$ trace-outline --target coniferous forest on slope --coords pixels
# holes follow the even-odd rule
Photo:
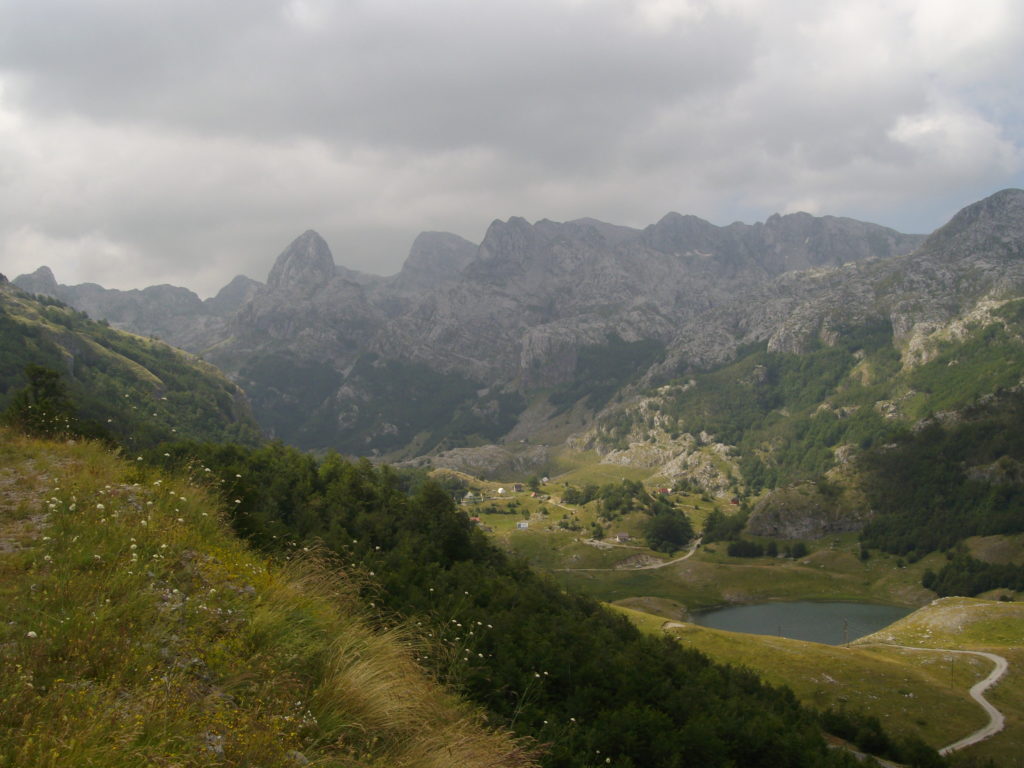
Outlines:
[[[496,721],[546,745],[543,764],[552,768],[607,765],[626,767],[702,765],[789,766],[846,764],[852,757],[823,747],[820,717],[800,706],[789,691],[764,685],[751,671],[719,665],[667,638],[651,638],[585,596],[569,594],[496,548],[455,507],[447,491],[418,471],[398,471],[332,455],[320,461],[277,443],[251,449],[230,445],[186,443],[160,446],[149,454],[152,462],[222,478],[235,529],[259,547],[284,555],[298,548],[321,545],[337,555],[340,564],[361,568],[368,576],[366,597],[379,609],[382,622],[404,617],[417,623],[430,642],[424,661],[441,678],[493,713]],[[882,752],[922,765],[935,764],[936,754],[919,743],[903,743],[886,736],[877,723],[848,712],[830,712],[830,728],[873,739]]]

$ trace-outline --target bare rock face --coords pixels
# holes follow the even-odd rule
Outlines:
[[[416,287],[418,281],[434,284],[454,281],[468,264],[472,262],[477,253],[478,245],[454,234],[443,232],[423,232],[414,240],[408,257],[399,275],[410,283],[407,287]]]
[[[819,539],[827,535],[859,531],[866,523],[869,516],[862,507],[846,509],[833,498],[826,497],[811,483],[776,490],[768,494],[756,505],[749,518],[746,529],[749,534],[789,540],[806,539]]]
[[[162,339],[189,351],[200,351],[223,335],[224,321],[223,316],[211,311],[195,293],[185,288],[168,285],[159,285],[125,291],[105,288],[93,283],[85,283],[74,286],[59,284],[49,267],[41,267],[30,275],[22,275],[15,279],[15,285],[29,292],[56,298],[93,318],[107,321],[115,328],[138,334]]]
[[[336,268],[330,249],[318,232],[308,230],[292,242],[278,257],[269,274],[266,284],[253,292],[250,282],[243,284],[240,289],[251,293],[230,318],[231,343],[211,350],[211,359],[234,373],[242,367],[248,357],[256,353],[285,351],[295,359],[330,363],[341,369],[351,363],[365,339],[369,338],[382,320],[367,300],[365,287],[352,278],[358,273]]]
[[[311,448],[337,447],[390,392],[382,408],[430,412],[432,387],[455,391],[464,417],[476,424],[482,392],[502,393],[503,410],[493,421],[511,428],[532,397],[560,388],[576,397],[610,380],[619,391],[627,381],[643,386],[677,378],[692,368],[726,362],[744,345],[765,342],[772,351],[795,353],[839,343],[848,330],[871,320],[891,322],[897,343],[920,357],[919,342],[982,300],[1024,294],[1024,191],[1009,189],[967,208],[928,239],[845,218],[789,214],[751,225],[736,223],[721,228],[698,218],[671,213],[642,231],[592,220],[528,222],[518,217],[492,223],[479,247],[450,233],[425,233],[417,239],[400,274],[376,279],[337,266],[327,244],[315,231],[304,232],[280,254],[264,286],[240,277],[206,303],[187,290],[162,285],[143,291],[109,292],[97,286],[59,286],[48,271],[17,278],[121,328],[155,335],[205,355],[248,386],[259,386],[268,414],[280,403],[316,416],[317,425],[329,425],[301,445]],[[654,344],[659,354],[603,369],[589,364],[607,349],[624,350],[639,342]],[[385,417],[373,428],[397,441],[415,444],[412,423]],[[351,435],[352,450],[368,445],[363,436]],[[677,468],[692,474],[715,462]],[[437,421],[455,416],[438,412]]]
[[[336,271],[334,260],[328,245],[319,234],[312,230],[308,230],[293,241],[277,259],[268,277],[267,288],[276,291],[287,291],[298,297],[309,298],[333,279]]]
[[[15,278],[14,282],[16,286],[29,293],[58,298],[59,286],[51,269],[47,266],[41,266],[34,272],[28,275],[22,275]]]
[[[256,295],[262,286],[259,282],[243,275],[238,275],[218,292],[216,296],[206,300],[204,304],[207,310],[213,314],[221,316],[226,316],[236,312]]]

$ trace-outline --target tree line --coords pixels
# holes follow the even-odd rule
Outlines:
[[[386,616],[401,615],[420,621],[435,643],[424,661],[442,678],[485,707],[500,722],[546,746],[545,766],[557,768],[610,765],[620,768],[693,765],[796,766],[849,765],[846,756],[824,748],[816,715],[800,706],[790,691],[765,685],[749,670],[719,665],[672,640],[643,635],[626,620],[607,611],[589,597],[568,593],[495,547],[452,502],[449,493],[419,471],[402,471],[329,455],[320,461],[277,443],[252,449],[231,445],[189,443],[159,446],[149,460],[221,480],[236,530],[259,546],[282,554],[317,543],[372,576],[366,595]]]

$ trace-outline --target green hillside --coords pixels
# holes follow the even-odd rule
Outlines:
[[[260,436],[243,393],[212,366],[159,341],[116,331],[53,299],[31,296],[6,283],[0,283],[0,412],[29,384],[26,369],[30,364],[57,372],[76,410],[77,427],[93,434],[109,434],[115,441],[129,449],[145,447],[176,436],[203,439],[228,439],[252,444]]]
[[[968,689],[991,672],[992,662],[976,656],[948,653],[941,649],[995,651],[1009,660],[1009,672],[987,696],[1006,716],[1006,728],[956,758],[956,764],[977,765],[991,759],[998,765],[1013,765],[1024,733],[1024,699],[1021,690],[1024,632],[1024,607],[1018,604],[951,598],[931,603],[879,633],[845,646],[830,646],[778,637],[734,633],[656,617],[646,613],[617,608],[650,633],[667,634],[685,646],[699,649],[719,661],[748,666],[770,682],[790,687],[803,703],[816,708],[855,711],[883,723],[895,733],[916,735],[937,750],[984,726],[986,714],[968,695]],[[930,652],[901,649],[899,645],[940,649]]]
[[[976,594],[999,587],[1020,591],[1024,586],[1024,567],[1010,563],[987,564],[970,556],[960,545],[967,537],[1024,533],[1024,447],[1020,437],[1024,423],[1024,298],[988,303],[912,342],[895,342],[889,322],[881,319],[837,329],[835,339],[799,355],[767,351],[764,345],[744,350],[734,362],[715,370],[693,373],[649,391],[641,401],[605,414],[592,436],[604,452],[615,449],[642,457],[703,450],[713,461],[711,479],[750,504],[776,489],[783,489],[765,503],[775,516],[814,514],[840,531],[863,527],[863,546],[905,556],[912,562],[932,551],[950,552],[950,564],[929,575],[925,585],[943,594]],[[802,493],[813,492],[816,502],[803,511],[792,508],[793,488],[802,483]],[[652,465],[647,483],[667,483]],[[674,478],[675,485],[703,482],[695,476]],[[725,447],[712,453],[712,443]]]
[[[483,725],[479,712],[438,686],[415,659],[433,648],[401,624],[383,623],[359,598],[360,578],[329,565],[317,554],[271,560],[255,554],[228,530],[219,496],[207,487],[117,459],[93,443],[55,444],[28,439],[0,428],[0,666],[0,766],[265,766],[294,767],[304,765],[445,768],[449,766],[527,768],[535,763],[511,736]]]
[[[775,766],[780,753],[790,766],[847,765],[847,756],[826,750],[816,716],[798,706],[789,692],[763,685],[749,671],[713,664],[703,655],[642,634],[591,599],[565,590],[497,549],[439,485],[418,471],[400,471],[329,455],[320,461],[276,443],[256,449],[195,443],[159,446],[149,456],[166,467],[179,467],[223,483],[236,529],[256,545],[285,555],[318,543],[373,577],[363,594],[380,609],[412,617],[428,636],[444,644],[422,659],[433,672],[492,713],[490,719],[546,746],[540,762],[547,768],[673,766],[681,764]]]

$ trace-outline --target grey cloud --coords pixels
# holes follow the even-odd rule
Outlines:
[[[328,16],[323,29],[307,30],[287,24],[283,3],[221,2],[216,3],[23,3],[4,25],[1,66],[22,76],[19,98],[27,108],[92,115],[98,119],[145,120],[189,130],[262,136],[311,135],[338,140],[442,150],[472,144],[497,145],[524,155],[541,153],[548,162],[563,163],[583,146],[593,148],[646,119],[660,103],[730,86],[750,67],[751,31],[746,23],[715,14],[673,35],[647,33],[626,27],[623,12],[598,14],[545,2],[497,3],[480,12],[461,2],[350,4]]]
[[[92,278],[122,287],[145,276],[213,291],[240,271],[262,280],[274,257],[292,237],[312,226],[328,239],[339,263],[382,274],[397,269],[419,229],[446,229],[476,240],[496,216],[565,219],[589,216],[642,227],[673,209],[725,223],[797,208],[867,218],[905,230],[934,228],[959,207],[1002,186],[1024,186],[1024,97],[1016,72],[1024,68],[1024,5],[992,2],[961,20],[958,4],[945,0],[911,0],[855,5],[839,0],[781,3],[752,0],[535,0],[505,1],[297,0],[0,0],[0,272],[33,269],[50,253],[64,255],[67,267],[52,263],[60,280]]]

